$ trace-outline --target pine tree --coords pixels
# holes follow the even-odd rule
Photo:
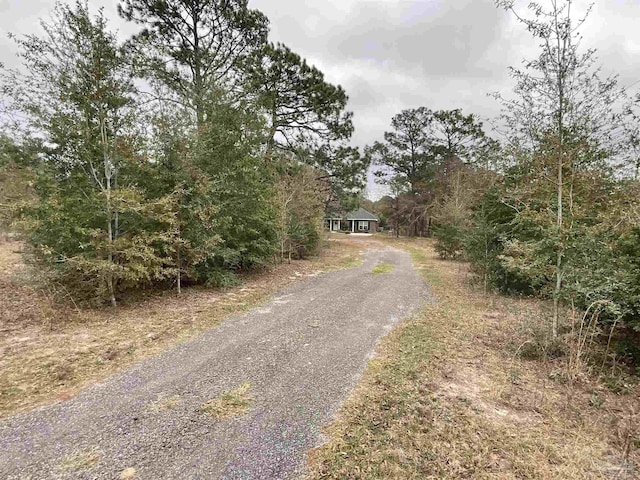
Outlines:
[[[268,19],[260,11],[248,9],[248,0],[123,0],[118,7],[119,14],[125,19],[143,26],[142,32],[133,38],[133,44],[138,51],[143,76],[157,82],[169,92],[160,99],[176,102],[194,113],[197,125],[201,126],[206,119],[206,105],[212,92],[227,86],[231,88],[233,84],[242,79],[240,67],[243,59],[262,47],[267,41]]]

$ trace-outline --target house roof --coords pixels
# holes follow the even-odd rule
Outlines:
[[[363,208],[358,208],[360,209],[347,213],[345,217],[347,221],[348,220],[352,220],[371,221],[379,221],[378,217]]]

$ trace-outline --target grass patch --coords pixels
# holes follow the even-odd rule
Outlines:
[[[390,263],[380,263],[374,267],[372,271],[373,274],[387,274],[391,273],[394,269],[394,265]]]
[[[201,406],[201,411],[205,412],[214,419],[218,420],[241,416],[246,414],[250,407],[252,399],[249,393],[251,385],[249,383],[245,383],[233,390],[224,393],[217,398],[209,401]]]
[[[347,269],[359,267],[363,262],[362,256],[356,253],[355,254],[351,254],[345,257],[342,261],[337,267],[339,269]]]
[[[130,480],[135,478],[137,472],[135,468],[130,467],[122,471],[119,476],[119,480]]]
[[[437,258],[430,242],[425,240],[380,239],[386,243],[411,252],[416,267],[429,284],[434,300],[412,318],[400,323],[380,344],[377,358],[370,362],[361,382],[344,405],[336,421],[326,429],[328,443],[310,452],[307,479],[420,479],[428,478],[525,479],[608,478],[636,478],[640,465],[639,455],[629,438],[640,440],[637,424],[640,407],[638,392],[625,396],[615,395],[596,383],[588,382],[572,386],[551,380],[558,364],[525,360],[515,356],[509,345],[518,336],[521,323],[545,322],[545,302],[485,295],[469,286],[469,271],[464,263],[442,261]]]
[[[100,453],[95,447],[90,449],[76,452],[65,457],[59,466],[59,470],[67,472],[78,472],[88,470],[95,466],[100,459]]]
[[[172,410],[178,406],[181,401],[179,396],[175,395],[170,397],[160,399],[154,402],[149,405],[149,409],[152,411],[157,412],[169,410]]]

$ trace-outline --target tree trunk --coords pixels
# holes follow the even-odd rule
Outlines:
[[[562,234],[562,224],[563,220],[562,213],[562,203],[563,199],[562,184],[562,169],[560,166],[558,174],[558,216],[557,220],[558,240],[556,258],[556,281],[553,301],[554,307],[552,327],[552,332],[553,338],[557,338],[559,325],[559,301],[562,285],[562,265],[563,257]]]
[[[489,251],[487,237],[488,236],[484,235],[485,244],[485,248],[484,269],[484,276],[483,274],[484,280],[484,294],[486,297],[488,290],[488,262],[489,254],[488,256]]]
[[[115,296],[115,292],[113,274],[110,270],[107,277],[107,285],[111,303],[112,307],[117,307],[117,302]],[[111,221],[111,217],[109,215],[108,224],[109,247],[108,260],[110,265],[113,265],[114,261],[112,248],[113,242],[113,233]]]
[[[284,264],[285,254],[285,247],[287,239],[287,212],[286,214],[287,205],[284,201],[282,217],[281,220],[281,255],[280,262]]]
[[[104,185],[106,200],[107,217],[108,249],[108,258],[109,268],[113,267],[114,261],[113,249],[114,239],[114,233],[113,228],[114,214],[111,200],[113,169],[109,158],[108,147],[108,136],[106,126],[106,121],[103,111],[100,114],[100,129],[102,148],[104,174],[105,176],[105,185]],[[113,272],[109,270],[106,281],[111,305],[117,308],[117,302],[115,296],[115,290]]]
[[[275,137],[277,130],[276,121],[277,123],[277,116],[275,111],[272,111],[272,125],[270,129],[266,147],[264,159],[266,164],[269,165],[271,162],[272,153],[275,146]]]
[[[555,10],[556,18],[555,29],[556,27],[557,49],[557,70],[556,85],[558,93],[558,147],[557,182],[557,232],[556,273],[556,280],[553,298],[554,308],[552,326],[552,334],[554,339],[558,337],[559,323],[559,309],[560,297],[562,286],[562,269],[564,245],[563,244],[563,216],[564,158],[565,154],[564,147],[564,127],[565,89],[566,61],[567,63],[566,53],[568,38],[560,33],[558,23],[558,11]]]
[[[557,230],[556,275],[556,279],[553,297],[553,303],[554,307],[552,325],[552,334],[554,339],[558,337],[559,323],[559,303],[562,286],[562,274],[563,252],[564,249],[562,232],[563,228],[563,189],[564,177],[563,173],[564,163],[564,155],[563,134],[562,130],[563,126],[562,115],[563,103],[562,88],[560,88],[560,98],[559,127],[559,146],[557,170]]]
[[[200,39],[198,30],[199,14],[194,2],[191,9],[192,24],[190,26],[192,31],[193,51],[193,67],[194,95],[196,118],[198,130],[204,125],[205,119],[205,104],[203,96],[204,90],[203,68],[202,67],[201,60]]]
[[[181,252],[179,247],[178,246],[177,253],[177,292],[179,296],[181,293]]]

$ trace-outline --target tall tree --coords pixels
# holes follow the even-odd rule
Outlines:
[[[436,147],[442,157],[446,160],[456,158],[462,162],[468,164],[474,164],[477,154],[487,140],[482,124],[474,114],[464,115],[460,109],[442,110],[433,113],[433,125]]]
[[[348,98],[342,87],[332,85],[326,81],[322,72],[314,66],[308,65],[306,61],[282,44],[271,44],[256,53],[247,65],[251,88],[258,96],[258,101],[265,111],[269,130],[266,143],[265,158],[268,162],[274,148],[295,152],[303,145],[308,147],[313,145],[324,144],[348,139],[353,131],[352,114],[345,111]]]
[[[492,142],[485,134],[482,124],[474,114],[464,115],[460,109],[442,110],[433,113],[433,155],[437,158],[438,166],[433,185],[435,203],[441,206],[450,200],[449,196],[463,193],[460,188],[462,171],[475,166],[484,161]]]
[[[356,207],[358,195],[365,188],[367,180],[367,171],[370,164],[368,158],[361,155],[358,148],[341,145],[325,145],[315,149],[300,149],[295,156],[297,160],[314,168],[319,172],[319,179],[325,187],[325,204],[328,210],[350,210]]]
[[[536,3],[528,4],[529,16],[516,10],[514,0],[498,0],[496,4],[512,13],[540,43],[540,53],[538,57],[525,63],[524,69],[511,69],[516,85],[514,99],[502,99],[505,109],[504,120],[509,129],[513,151],[519,152],[517,157],[526,161],[528,171],[533,173],[535,180],[548,183],[538,191],[542,196],[550,193],[548,187],[553,187],[554,193],[548,204],[554,211],[553,249],[555,259],[552,268],[555,285],[553,289],[554,309],[552,328],[554,337],[558,335],[559,309],[570,241],[574,236],[574,221],[565,217],[575,214],[577,198],[575,190],[581,172],[605,167],[605,161],[616,147],[612,141],[619,121],[612,107],[620,98],[621,92],[617,87],[615,78],[601,79],[595,65],[594,51],[589,50],[583,53],[579,50],[580,40],[579,28],[586,17],[576,20],[572,0],[551,0],[549,10]],[[535,222],[544,221],[544,215],[536,214]]]
[[[205,119],[207,97],[223,84],[237,80],[242,59],[265,44],[268,30],[268,20],[261,12],[248,8],[248,0],[123,0],[117,9],[122,17],[143,26],[143,31],[133,38],[141,53],[141,58],[146,60],[147,75],[157,80],[174,95],[174,99],[195,113],[197,124],[201,126]]]
[[[56,3],[52,22],[41,24],[46,34],[42,37],[32,35],[17,39],[25,71],[5,72],[3,83],[15,110],[25,115],[24,126],[45,136],[49,145],[47,163],[56,178],[48,209],[40,208],[41,224],[49,224],[42,216],[55,215],[56,208],[74,207],[67,200],[84,196],[86,211],[67,211],[69,225],[62,225],[49,231],[40,230],[41,241],[52,247],[51,251],[63,258],[76,258],[77,263],[92,268],[104,278],[111,303],[116,305],[115,290],[118,276],[116,264],[116,244],[121,226],[120,205],[138,198],[131,192],[126,192],[118,177],[121,167],[135,153],[135,90],[128,62],[114,35],[107,30],[107,22],[101,10],[94,19],[89,13],[87,3],[78,1],[74,7]],[[86,241],[93,236],[93,267],[77,256],[79,252],[72,241],[74,227],[76,233],[85,228]],[[67,195],[65,200],[56,195]],[[91,214],[91,208],[98,209]]]
[[[263,111],[268,131],[265,139],[264,158],[268,165],[274,153],[292,155],[298,161],[317,169],[321,183],[325,186],[325,204],[330,205],[337,203],[343,208],[349,208],[366,182],[367,159],[362,157],[357,149],[346,145],[353,132],[352,113],[345,110],[348,98],[343,88],[327,82],[322,72],[285,46],[270,44],[246,61],[246,70],[250,81],[247,88]]]
[[[417,193],[423,184],[433,176],[436,159],[434,155],[433,114],[430,110],[424,107],[414,109],[405,110],[392,118],[391,124],[393,131],[384,133],[384,142],[376,142],[365,150],[374,163],[388,169],[381,171],[379,177],[384,178],[390,171],[393,176],[399,175],[410,184],[413,193]]]
[[[377,174],[384,184],[393,179],[397,182],[405,182],[410,186],[409,192],[404,194],[406,203],[413,203],[412,212],[410,216],[411,234],[429,233],[430,215],[425,222],[425,215],[430,208],[443,203],[452,190],[451,186],[460,184],[459,178],[455,178],[462,166],[476,164],[480,158],[484,159],[492,143],[486,136],[482,128],[482,124],[474,114],[466,115],[460,110],[443,110],[434,112],[424,107],[416,109],[405,110],[392,118],[393,131],[384,133],[385,141],[376,143],[366,149],[367,156],[376,164],[382,167]]]

